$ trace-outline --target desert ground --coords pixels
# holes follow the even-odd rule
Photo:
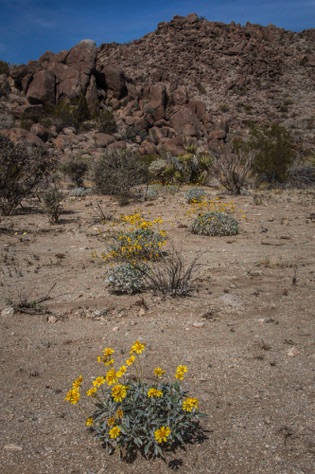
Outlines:
[[[0,472],[6,474],[35,474],[167,473],[176,470],[183,473],[242,474],[313,474],[315,463],[315,329],[315,190],[264,190],[233,197],[217,189],[208,188],[212,198],[235,205],[234,215],[240,222],[240,234],[229,237],[211,237],[192,234],[184,189],[173,195],[161,192],[156,200],[119,207],[112,197],[91,195],[77,198],[66,192],[60,222],[51,225],[37,200],[26,201],[18,212],[0,223],[0,317],[1,405]],[[85,416],[80,409],[65,402],[64,398],[74,378],[82,374],[87,381],[102,372],[96,358],[104,347],[113,347],[122,358],[136,339],[146,342],[144,363],[147,374],[157,364],[173,374],[177,365],[184,364],[189,368],[184,384],[191,395],[199,399],[199,410],[208,416],[201,421],[205,436],[203,441],[187,445],[185,450],[167,453],[166,460],[146,460],[140,455],[130,464],[120,461],[117,454],[109,455],[85,426]],[[162,217],[169,241],[182,252],[188,262],[198,255],[200,266],[193,282],[193,292],[187,297],[169,297],[148,290],[137,295],[119,295],[111,293],[105,281],[106,264],[100,257],[107,244],[104,233],[121,214],[132,214],[137,209],[149,218]],[[82,400],[82,409],[89,414],[93,411],[93,404]],[[98,204],[109,218],[105,223],[100,218]]]

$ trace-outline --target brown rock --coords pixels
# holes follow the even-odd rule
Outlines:
[[[37,136],[44,142],[46,142],[48,138],[49,134],[47,129],[42,125],[39,123],[34,123],[29,131],[33,134]]]
[[[122,69],[119,65],[112,64],[108,64],[103,67],[103,73],[105,77],[107,88],[113,92],[115,98],[120,99],[127,94],[126,79],[124,73]]]
[[[95,66],[96,62],[97,50],[96,43],[91,40],[82,40],[75,46],[71,49],[66,58],[66,65],[71,66],[78,71],[81,72],[87,76],[91,76],[90,75]]]
[[[171,116],[170,122],[171,126],[175,129],[177,133],[185,134],[184,130],[186,125],[186,132],[189,133],[189,136],[198,136],[199,134],[200,122],[196,114],[188,107],[185,107],[180,109]]]
[[[184,105],[188,103],[188,93],[186,88],[184,87],[180,87],[173,91],[172,98],[174,105],[180,105],[180,106]]]
[[[112,136],[112,135],[101,133],[96,133],[93,135],[94,143],[95,141],[95,146],[100,148],[104,148],[113,143],[116,141],[115,137]]]
[[[26,97],[31,104],[36,104],[40,103],[45,104],[55,104],[55,96],[56,78],[54,73],[45,70],[41,70],[33,76],[33,79],[27,91]]]

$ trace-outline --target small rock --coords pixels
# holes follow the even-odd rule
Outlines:
[[[55,316],[51,315],[47,317],[47,322],[50,324],[55,324],[58,320],[59,319]]]
[[[10,451],[22,451],[23,448],[21,446],[13,444],[8,444],[3,447],[3,449]]]
[[[142,306],[139,311],[139,316],[141,317],[145,315],[145,310]]]
[[[287,355],[290,357],[295,357],[299,355],[299,352],[296,346],[291,347],[287,352]]]
[[[113,327],[112,330],[112,332],[118,332],[119,328],[120,327],[115,326],[117,327]]]
[[[6,308],[5,308],[1,311],[1,315],[2,317],[13,316],[15,311],[14,312],[14,308],[11,306]]]
[[[201,328],[205,326],[205,323],[203,322],[194,322],[193,325],[193,327],[197,328]]]

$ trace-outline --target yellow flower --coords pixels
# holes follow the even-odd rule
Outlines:
[[[122,400],[126,397],[127,393],[127,389],[128,387],[121,384],[117,384],[119,385],[115,385],[112,389],[112,397],[113,397],[115,402],[122,402]]]
[[[188,370],[186,366],[182,365],[181,365],[177,367],[176,370],[175,378],[179,380],[183,380],[184,379],[184,375]]]
[[[133,364],[135,360],[135,356],[133,355],[131,355],[129,359],[126,360],[126,364],[129,366]]]
[[[154,435],[157,442],[160,443],[167,442],[167,439],[171,432],[171,429],[167,426],[162,426],[154,432]]]
[[[110,386],[118,382],[118,378],[117,377],[114,369],[110,369],[107,373],[105,377],[107,384]]]
[[[151,388],[149,389],[147,394],[149,398],[156,397],[161,397],[163,396],[163,392],[155,388]]]
[[[90,417],[86,420],[85,425],[88,426],[92,426],[94,422],[93,418],[91,417]]]
[[[106,348],[102,351],[105,356],[109,356],[113,354],[115,351],[111,348]]]
[[[115,426],[109,431],[109,435],[111,439],[116,439],[120,434],[121,430],[117,425]]]
[[[111,416],[113,417],[110,417],[107,421],[107,425],[111,427],[112,426],[115,424],[115,417]]]
[[[116,373],[117,378],[118,378],[122,377],[125,373],[127,369],[126,366],[121,366],[117,372]]]
[[[141,354],[145,349],[145,344],[137,340],[133,345],[131,350],[130,353],[132,354],[134,351],[137,354]]]
[[[165,372],[165,370],[161,369],[163,368],[158,367],[154,369],[154,373],[158,378],[163,376]]]
[[[99,387],[105,383],[105,378],[102,376],[100,376],[96,378],[92,383],[94,387]]]
[[[184,411],[190,412],[194,409],[197,410],[198,408],[198,400],[195,398],[187,397],[183,402],[182,407]]]
[[[73,389],[78,388],[81,386],[83,379],[82,375],[81,375],[76,379],[75,379],[72,385],[72,387]]]
[[[115,417],[119,419],[122,419],[123,417],[123,411],[120,409],[119,408],[116,412]]]
[[[80,398],[80,394],[78,390],[79,389],[73,388],[72,390],[68,391],[66,397],[65,396],[65,401],[67,401],[71,403],[72,404],[76,404],[78,403]]]
[[[86,393],[87,396],[95,396],[93,395],[97,392],[97,388],[95,387],[88,389]]]

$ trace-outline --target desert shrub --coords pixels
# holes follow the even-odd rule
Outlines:
[[[54,224],[58,223],[62,210],[61,202],[63,198],[62,194],[56,187],[52,187],[45,192],[42,197],[43,201],[43,205],[44,209],[48,216],[51,223]]]
[[[28,148],[24,145],[14,144],[11,140],[4,136],[0,135],[0,214],[5,215],[9,215],[13,213],[22,200],[32,194],[43,179],[50,175],[56,169],[56,160],[48,155],[47,150],[40,148]]]
[[[163,457],[163,450],[177,448],[202,437],[202,430],[200,424],[201,415],[198,410],[198,398],[188,396],[188,392],[183,386],[183,381],[188,370],[186,366],[182,365],[177,366],[173,378],[166,380],[166,370],[159,367],[153,369],[154,380],[150,377],[146,380],[143,371],[141,355],[145,350],[145,344],[137,340],[131,347],[130,355],[118,369],[114,368],[114,349],[106,347],[96,359],[107,369],[101,375],[93,379],[91,384],[85,392],[87,397],[94,403],[94,412],[86,418],[85,424],[89,427],[91,431],[112,454],[117,449],[123,459],[131,461],[138,450],[146,457]],[[72,385],[65,398],[71,405],[82,404],[81,398],[82,386],[84,382],[83,375],[73,381]]]
[[[294,157],[294,151],[293,142],[290,133],[283,127],[277,124],[266,124],[259,129],[257,128],[253,128],[251,133],[250,146],[255,151],[255,156],[253,164],[253,168],[257,176],[259,181],[265,181],[269,183],[282,183],[286,181],[288,168],[292,164]]]
[[[9,73],[9,64],[7,62],[0,60],[0,74],[4,74],[8,75]]]
[[[186,194],[186,199],[187,203],[191,204],[192,203],[201,202],[207,195],[207,193],[205,191],[205,190],[198,188],[191,188]]]
[[[63,100],[58,103],[54,107],[50,112],[52,116],[54,124],[60,129],[64,127],[73,127],[77,129],[79,128],[81,123],[89,119],[90,115],[88,107],[85,96],[82,95],[74,99],[68,100]]]
[[[144,288],[144,273],[148,267],[144,264],[140,264],[136,268],[132,263],[127,262],[114,268],[109,269],[106,274],[105,282],[110,286],[111,290],[115,293],[122,293],[133,294],[141,292]]]
[[[150,176],[152,179],[160,181],[161,183],[165,183],[168,179],[170,176],[170,168],[169,163],[165,160],[161,158],[153,161],[151,163],[148,168]]]
[[[242,189],[248,184],[248,180],[252,170],[254,158],[254,153],[247,144],[240,141],[235,141],[235,140],[230,143],[222,150],[222,154],[214,159],[214,163],[213,168],[214,174],[222,186],[233,194],[237,195],[241,194]]]
[[[169,165],[169,169],[168,173],[176,182],[190,184],[197,184],[201,185],[206,183],[212,169],[212,158],[207,154],[198,154],[193,148],[187,147],[188,151],[185,153],[176,157],[168,155]]]
[[[166,295],[183,297],[189,295],[193,288],[192,283],[192,279],[199,267],[198,261],[198,257],[196,257],[189,263],[185,261],[183,254],[173,247],[171,250],[164,254],[162,254],[160,259],[156,262],[149,264],[142,268],[136,262],[134,265],[144,279],[146,287],[160,293]]]
[[[92,176],[96,192],[103,194],[114,195],[121,197],[132,198],[137,197],[137,192],[136,186],[147,183],[148,179],[148,168],[140,162],[139,156],[128,150],[113,150],[107,149],[102,157],[95,163]],[[142,194],[139,191],[138,196]]]
[[[235,235],[239,233],[239,228],[237,220],[231,216],[223,212],[215,212],[204,213],[196,217],[192,223],[191,228],[192,233],[197,234],[213,236],[226,236]]]
[[[144,200],[149,201],[151,201],[157,199],[158,195],[158,193],[157,189],[153,188],[150,185],[145,191],[144,196]]]
[[[102,133],[111,134],[115,133],[117,130],[117,126],[116,124],[114,115],[112,111],[108,109],[102,109],[97,117],[98,130]]]
[[[166,243],[166,234],[164,230],[155,231],[153,228],[163,222],[161,218],[157,218],[151,221],[149,221],[143,218],[140,213],[134,213],[136,214],[121,216],[121,222],[129,225],[129,229],[114,231],[111,237],[110,249],[107,253],[103,253],[102,256],[104,260],[117,260],[134,261],[135,259],[146,260],[152,260],[160,257],[162,253],[162,248]]]
[[[85,161],[78,159],[73,159],[63,164],[62,163],[61,170],[66,174],[67,174],[74,184],[78,187],[83,187],[84,183],[84,177],[86,174],[88,170],[88,165]]]

